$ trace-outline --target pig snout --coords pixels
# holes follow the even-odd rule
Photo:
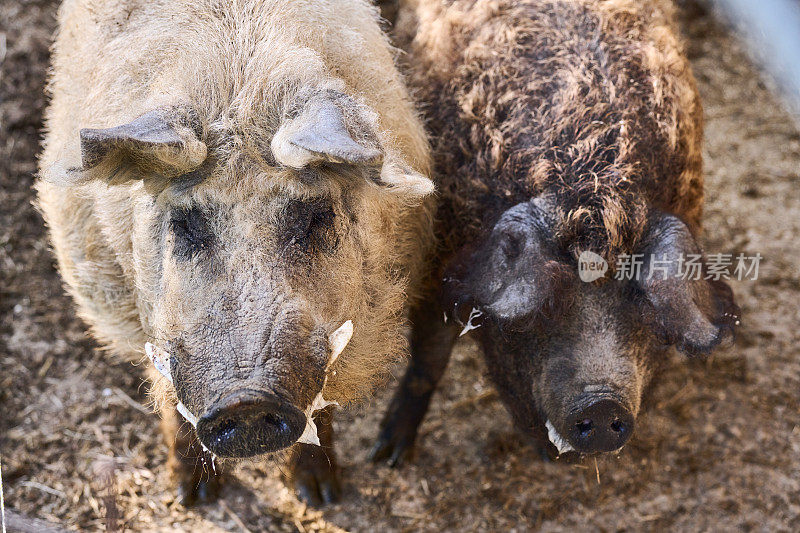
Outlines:
[[[189,358],[185,353],[179,358],[150,343],[146,343],[145,351],[157,371],[174,386],[177,399],[176,408],[195,429],[199,439],[206,449],[219,457],[244,458],[271,453],[287,448],[297,442],[320,445],[313,417],[314,412],[337,402],[324,399],[323,394],[330,370],[351,339],[354,325],[349,319],[325,339],[324,330],[320,327],[293,330],[275,342],[283,348],[275,351],[258,364],[242,365],[242,360],[229,357],[211,356]],[[234,351],[233,355],[241,355],[243,351]],[[171,344],[177,350],[178,343]]]
[[[306,425],[306,416],[302,411],[271,393],[248,390],[241,390],[229,394],[216,402],[199,418],[196,429],[198,437],[205,447],[218,456],[232,458],[244,458],[274,452],[292,445],[302,434]]]
[[[566,438],[575,449],[582,453],[591,453],[610,452],[620,449],[628,440],[633,432],[635,420],[633,414],[619,401],[606,395],[588,394],[580,397],[575,403],[565,421],[567,432]]]

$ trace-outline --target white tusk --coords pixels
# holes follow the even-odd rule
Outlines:
[[[353,323],[351,320],[347,320],[336,330],[330,334],[328,341],[331,349],[331,355],[328,363],[326,369],[331,367],[345,348],[351,339],[353,334]]]
[[[190,412],[186,406],[183,403],[179,401],[176,406],[177,411],[194,427],[196,428],[198,421],[196,416]]]
[[[165,351],[151,343],[147,342],[145,345],[145,352],[157,370],[168,380],[172,383],[172,380],[170,364],[170,355]]]
[[[171,374],[170,357],[169,353],[153,344],[148,341],[145,345],[145,352],[157,370],[171,383],[173,383]],[[178,401],[176,405],[176,409],[195,429],[197,425],[197,417],[189,411],[187,407],[182,402]]]
[[[565,453],[570,451],[574,451],[574,448],[570,445],[568,441],[559,434],[549,419],[546,422],[546,427],[548,431],[548,438],[554,445],[558,450],[559,454]]]
[[[473,325],[472,322],[474,319],[478,318],[484,314],[478,308],[473,308],[470,313],[467,324],[464,327],[458,336],[460,337],[464,335],[470,331],[478,328],[481,324]]]
[[[324,379],[322,389],[317,395],[309,406],[305,409],[306,424],[304,432],[296,442],[320,446],[320,442],[316,425],[313,419],[313,415],[315,411],[323,409],[331,405],[340,405],[335,401],[328,401],[323,398],[323,393],[328,378],[327,371],[333,365],[349,342],[353,334],[353,324],[351,320],[347,320],[338,329],[331,333],[328,339],[331,350],[331,355],[326,368],[326,375]]]
[[[305,412],[307,423],[303,433],[297,442],[320,446],[320,443],[315,422],[313,420],[313,413],[318,410],[323,409],[331,405],[340,405],[335,401],[328,401],[323,399],[322,391],[320,391],[312,402],[307,408]]]
[[[304,431],[300,438],[295,442],[319,446],[321,445],[318,435],[317,428],[312,418],[307,415],[307,423]]]

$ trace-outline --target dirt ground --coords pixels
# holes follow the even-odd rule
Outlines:
[[[800,531],[800,238],[800,132],[757,76],[737,42],[696,3],[683,11],[683,25],[707,115],[707,248],[711,251],[762,253],[759,281],[734,283],[745,317],[737,346],[705,363],[689,363],[675,355],[653,389],[633,440],[618,457],[579,465],[542,462],[513,432],[508,417],[482,374],[480,356],[469,340],[461,344],[422,429],[416,461],[398,470],[365,462],[391,388],[369,404],[338,417],[337,427],[345,487],[343,502],[320,511],[305,508],[281,483],[278,468],[268,464],[248,464],[226,469],[234,474],[218,503],[186,511],[173,501],[164,466],[166,448],[159,437],[157,419],[143,407],[147,400],[138,367],[109,360],[84,333],[55,271],[40,217],[31,206],[31,186],[45,100],[42,91],[55,19],[56,1],[0,0],[0,325],[0,439],[6,506],[75,530],[97,530],[110,525],[138,531],[528,531],[577,531],[673,530],[684,531]]]

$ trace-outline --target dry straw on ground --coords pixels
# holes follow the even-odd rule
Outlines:
[[[165,453],[155,417],[138,408],[147,402],[139,368],[112,361],[96,350],[60,287],[39,217],[29,203],[44,102],[43,87],[57,2],[49,0],[0,0],[0,52],[6,50],[0,73],[0,436],[6,509],[86,532],[115,527],[129,531],[524,531],[537,527],[547,531],[604,530],[800,530],[800,241],[800,133],[757,76],[736,42],[693,2],[684,2],[683,29],[689,39],[689,52],[704,101],[707,121],[707,249],[717,252],[760,252],[765,258],[758,281],[738,283],[734,286],[745,313],[737,346],[706,363],[688,363],[675,356],[649,396],[647,414],[638,422],[636,435],[619,456],[579,465],[545,464],[513,433],[508,417],[483,376],[476,347],[463,341],[423,424],[416,461],[398,471],[365,462],[390,392],[385,392],[369,405],[340,417],[336,426],[345,483],[343,502],[321,511],[306,508],[281,484],[279,470],[270,464],[250,464],[224,470],[236,474],[224,488],[221,502],[188,511],[177,505],[166,478]]]

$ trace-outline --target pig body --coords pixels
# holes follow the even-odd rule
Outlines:
[[[293,1],[65,1],[53,53],[53,72],[38,193],[62,276],[96,339],[122,357],[139,362],[149,341],[165,376],[149,369],[156,401],[163,409],[165,435],[171,446],[170,464],[188,503],[216,488],[216,479],[201,466],[206,449],[219,456],[246,457],[284,449],[303,435],[313,410],[334,400],[342,404],[369,392],[386,369],[404,350],[403,324],[406,305],[420,298],[432,236],[428,146],[424,132],[393,62],[393,53],[379,27],[376,9],[363,0]],[[309,469],[300,488],[309,499],[331,500],[336,494],[335,464],[315,447],[300,445],[296,463]],[[349,343],[334,363],[327,338],[348,320],[355,326]],[[185,425],[177,437],[176,401],[197,431]],[[329,425],[318,432],[325,446],[331,446]]]
[[[701,148],[702,110],[694,81],[672,25],[672,5],[662,0],[547,0],[505,1],[461,0],[445,1],[407,1],[398,18],[397,37],[408,49],[412,84],[427,115],[441,197],[436,228],[442,242],[442,310],[453,320],[430,330],[430,341],[420,340],[412,352],[413,362],[386,416],[373,458],[399,462],[410,448],[458,331],[471,329],[483,347],[489,373],[517,425],[552,455],[571,450],[586,454],[618,450],[630,437],[646,385],[670,344],[690,354],[708,353],[732,331],[739,314],[725,282],[680,279],[680,257],[701,252],[694,238],[700,232],[703,195]],[[578,259],[584,251],[609,264],[607,275],[589,284],[579,280]],[[615,279],[624,258],[640,254],[645,266],[635,279]],[[668,275],[648,278],[649,261],[654,258],[668,262]]]

